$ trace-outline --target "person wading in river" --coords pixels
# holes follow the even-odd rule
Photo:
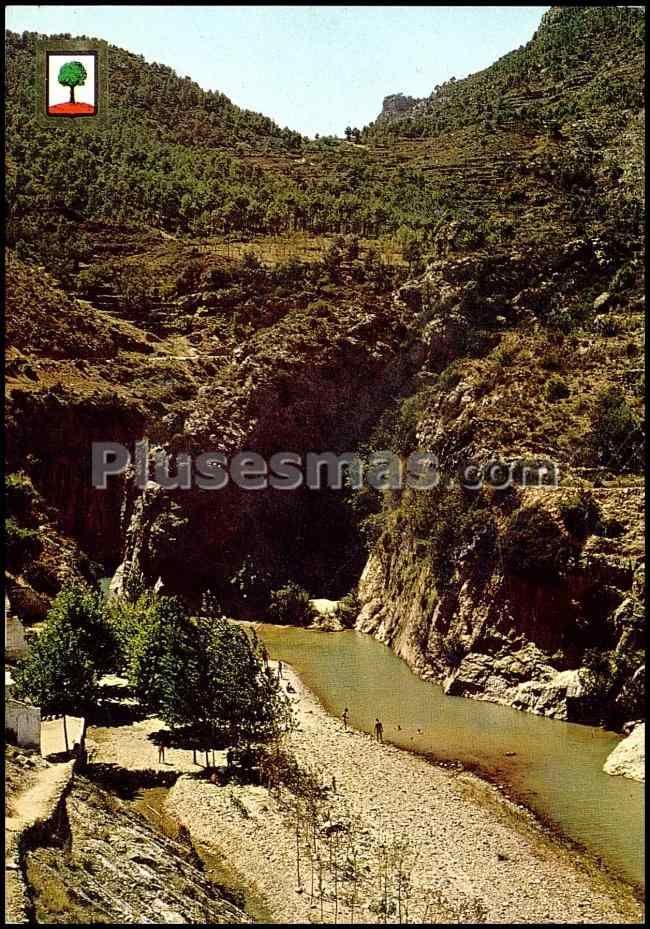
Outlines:
[[[381,721],[377,718],[375,721],[374,731],[375,733],[375,737],[377,741],[383,743],[383,725]]]

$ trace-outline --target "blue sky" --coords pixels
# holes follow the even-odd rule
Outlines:
[[[188,75],[205,89],[221,90],[239,105],[262,112],[281,123],[306,134],[341,134],[346,125],[363,126],[375,118],[385,95],[400,91],[415,96],[427,96],[435,85],[454,75],[457,79],[486,66],[505,53],[529,41],[547,6],[494,7],[230,6],[193,7],[189,6],[147,7],[130,5],[120,6],[7,6],[5,23],[10,30],[94,36],[174,68],[182,76]]]

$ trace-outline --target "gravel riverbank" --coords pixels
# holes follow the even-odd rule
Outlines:
[[[630,888],[546,833],[529,813],[503,798],[496,789],[469,773],[444,769],[390,745],[380,745],[365,733],[345,729],[342,723],[328,715],[291,669],[285,668],[285,686],[290,683],[298,725],[288,744],[301,763],[322,771],[324,783],[336,782],[327,797],[327,820],[334,829],[334,868],[325,858],[332,855],[332,841],[319,838],[317,863],[303,824],[297,827],[286,801],[257,786],[216,786],[204,781],[182,776],[169,793],[166,808],[188,828],[194,840],[222,855],[230,867],[264,899],[275,920],[290,922],[385,922],[382,908],[388,909],[388,921],[426,922],[641,922],[643,913]],[[338,834],[336,824],[354,822],[353,840],[349,832]],[[299,885],[296,864],[298,850],[302,861]]]

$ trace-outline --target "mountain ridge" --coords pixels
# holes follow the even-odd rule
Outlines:
[[[645,21],[645,10],[627,7],[603,8],[564,7],[554,6],[543,15],[538,28],[528,43],[498,59],[495,63],[462,79],[451,78],[435,89],[428,97],[414,98],[399,94],[388,96],[388,112],[382,110],[378,118],[379,123],[410,119],[417,125],[409,130],[421,129],[421,121],[427,119],[435,122],[437,116],[448,129],[450,125],[446,110],[452,109],[451,120],[490,120],[500,108],[502,119],[513,118],[513,109],[521,122],[526,126],[526,114],[518,113],[520,87],[530,81],[535,97],[541,97],[558,88],[553,85],[567,77],[570,68],[584,71],[580,81],[585,84],[593,77],[607,52],[606,47],[584,61],[583,53],[592,36],[606,30],[630,31],[629,51],[634,51],[634,30],[641,36]],[[489,97],[473,91],[476,84],[491,85]],[[541,118],[554,119],[554,112],[545,113],[542,106]],[[642,43],[636,48],[642,52]]]

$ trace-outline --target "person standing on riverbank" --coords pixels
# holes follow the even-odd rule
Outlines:
[[[342,716],[342,722],[343,720],[345,730],[347,730],[347,727],[349,712],[347,707],[345,707]]]
[[[278,673],[278,679],[282,679],[283,675],[282,672],[283,668],[282,661],[278,661],[278,669],[277,667]]]
[[[375,737],[377,741],[383,744],[383,725],[381,721],[377,718],[376,718],[374,727]]]

